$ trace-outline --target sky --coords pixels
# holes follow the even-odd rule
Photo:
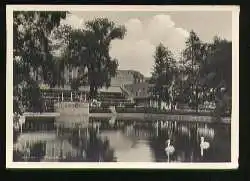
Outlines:
[[[180,51],[185,48],[185,41],[190,31],[194,30],[203,42],[207,42],[211,41],[215,35],[228,40],[232,40],[232,11],[203,11],[196,12],[192,11],[168,12],[160,11],[142,12],[137,12],[133,11],[129,12],[107,11],[103,12],[87,11],[74,11],[67,15],[66,19],[61,21],[61,24],[66,24],[70,25],[74,28],[84,28],[84,23],[89,20],[92,20],[98,17],[107,18],[112,21],[113,21],[118,25],[125,25],[127,31],[123,40],[113,40],[111,43],[110,53],[111,57],[118,59],[119,65],[119,69],[125,70],[127,69],[131,69],[139,71],[147,77],[151,75],[154,62],[154,55],[156,46],[160,43],[162,43],[171,50],[176,58],[178,58]]]

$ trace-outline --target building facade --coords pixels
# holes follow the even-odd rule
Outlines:
[[[116,74],[116,76],[111,78],[111,86],[120,86],[129,84],[133,84],[137,83],[144,82],[144,77],[140,72],[132,70],[118,70]]]
[[[103,87],[98,90],[99,94],[97,100],[106,105],[111,105],[129,104],[133,103],[133,97],[134,97],[133,91],[127,90],[125,88],[126,85],[137,85],[143,84],[144,80],[144,76],[140,72],[132,70],[117,70],[116,76],[111,78],[111,85],[107,88]],[[78,91],[71,91],[71,81],[78,76],[80,72],[78,68],[69,68],[64,70],[64,79],[65,81],[63,87],[61,84],[60,86],[56,85],[54,88],[50,88],[43,83],[42,79],[39,79],[40,85],[41,90],[42,88],[43,96],[49,99],[55,101],[69,101],[73,100],[73,101],[77,100],[81,98],[85,100],[85,97],[88,97],[89,91],[90,90],[88,85],[80,86]]]
[[[147,82],[139,82],[141,83],[129,84],[125,85],[126,89],[128,90],[130,94],[137,106],[148,107],[157,107],[158,105],[158,103],[156,99],[155,99],[150,91],[150,90],[153,86],[154,85]]]

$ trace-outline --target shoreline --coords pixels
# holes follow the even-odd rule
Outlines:
[[[214,123],[232,124],[231,123],[231,118],[229,117],[224,117],[220,118],[223,120],[217,122],[215,121],[213,116],[203,115],[177,114],[149,113],[115,113],[117,114],[111,113],[90,113],[85,115],[86,117],[91,118],[109,119],[114,118],[120,120],[139,120],[152,121],[157,120],[172,121],[193,122]],[[24,114],[26,118],[52,118],[56,119],[58,117],[62,116],[61,114],[56,112],[50,113],[35,113],[27,112]]]
[[[140,113],[119,113],[115,114],[109,113],[91,113],[90,112],[89,117],[94,118],[110,118],[114,117],[117,119],[125,120],[128,119],[130,120],[137,119],[149,121],[158,120],[173,121],[171,120],[186,122],[197,122],[212,123],[216,123],[213,119],[215,118],[211,116],[195,115],[186,115],[168,114],[164,114]],[[231,118],[229,117],[224,117],[223,116],[222,121],[221,121],[217,123],[231,124]]]

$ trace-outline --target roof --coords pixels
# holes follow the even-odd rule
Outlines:
[[[104,87],[98,90],[101,92],[111,92],[120,93],[122,92],[120,87],[118,86],[111,86],[107,88]],[[70,86],[65,86],[64,88],[60,87],[50,88],[46,90],[64,91],[62,90],[67,91],[71,91],[71,90]],[[88,91],[90,90],[89,86],[81,86],[79,89],[79,91]]]
[[[121,93],[122,92],[120,87],[116,86],[112,86],[108,88],[104,88],[106,87],[100,89],[99,91],[102,92],[112,92]]]
[[[139,74],[144,77],[144,75],[140,72],[136,70],[117,70],[117,73],[122,72],[131,72]]]

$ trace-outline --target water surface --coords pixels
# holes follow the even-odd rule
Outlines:
[[[97,119],[91,118],[88,122],[83,123],[65,122],[50,122],[27,120],[23,127],[23,131],[18,136],[15,146],[19,148],[20,152],[14,151],[14,161],[39,161],[84,162],[230,162],[231,155],[230,134],[230,124],[213,124],[189,122],[165,121],[126,120],[104,119]],[[201,157],[201,137],[204,137],[205,141],[209,143],[210,147],[204,151],[204,155]],[[167,146],[166,140],[170,139],[170,143],[174,148],[174,152],[168,155],[165,150]]]

